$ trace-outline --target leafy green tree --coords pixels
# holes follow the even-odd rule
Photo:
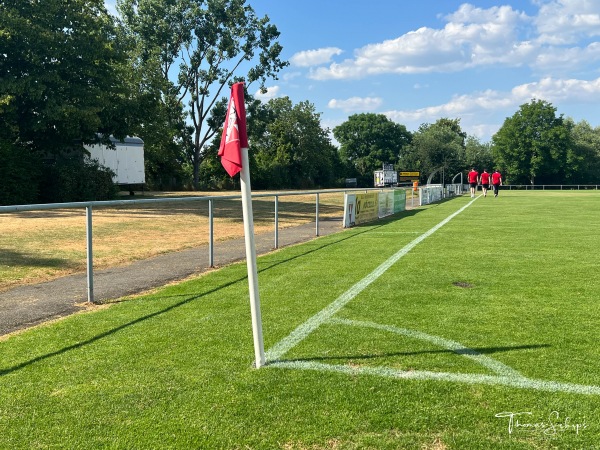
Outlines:
[[[412,136],[405,126],[395,123],[382,114],[364,113],[350,116],[347,121],[333,129],[333,135],[340,144],[340,154],[342,162],[354,168],[362,184],[372,183],[373,171],[381,169],[383,164],[397,164],[402,151],[411,141]]]
[[[279,189],[325,187],[330,187],[336,185],[340,163],[337,149],[333,146],[328,135],[328,131],[320,126],[320,114],[316,113],[314,105],[306,101],[294,105],[288,97],[273,99],[265,103],[254,101],[250,98],[247,110],[248,117],[249,153],[253,187],[260,189]],[[211,156],[204,159],[202,166],[203,178],[205,184],[220,187],[231,187],[224,178],[228,179],[216,156],[220,137],[213,140]]]
[[[192,145],[193,127],[186,123],[185,106],[178,88],[168,77],[176,70],[175,63],[184,42],[186,30],[190,25],[186,19],[184,2],[177,3],[169,0],[157,2],[144,2],[137,4],[121,4],[124,20],[136,20],[134,31],[129,24],[125,27],[132,43],[129,54],[131,69],[131,82],[135,89],[138,100],[143,105],[141,121],[132,133],[144,140],[145,166],[147,183],[151,188],[162,189],[180,188],[191,185],[191,171],[187,171],[187,155],[193,154]]]
[[[491,143],[483,143],[476,137],[472,136],[468,136],[465,142],[465,163],[464,170],[468,170],[472,167],[478,168],[480,172],[484,169],[488,169],[488,171],[492,171],[495,167],[494,161],[491,149]]]
[[[163,91],[159,90],[165,85],[163,80],[155,80],[153,85],[141,82],[142,89],[148,90],[139,92],[140,98],[144,98],[145,107],[140,125],[134,129],[133,133],[144,140],[144,148],[146,179],[149,187],[161,190],[168,189],[177,189],[191,186],[191,176],[186,173],[187,160],[186,155],[192,154],[192,140],[193,128],[186,123],[182,105],[168,88]]]
[[[40,179],[42,166],[38,164],[39,158],[35,157],[32,153],[23,150],[9,140],[0,137],[0,205],[37,203],[38,195],[39,191],[38,186],[38,180]]]
[[[337,150],[331,143],[327,130],[323,129],[320,124],[320,114],[316,113],[314,105],[305,100],[294,106],[288,97],[270,100],[266,106],[272,119],[266,125],[264,134],[252,143],[255,150],[255,158],[258,171],[257,187],[282,188],[297,188],[328,187],[333,185],[335,178],[335,170],[338,165]]]
[[[562,115],[556,117],[556,108],[546,101],[533,99],[530,103],[523,104],[513,116],[506,119],[502,126],[492,138],[494,158],[499,165],[504,168],[506,177],[514,184],[524,183],[539,184],[558,184],[564,182],[568,179],[567,170],[567,157],[573,146],[570,124],[564,120]]]
[[[59,153],[67,148],[72,148],[74,142],[91,143],[97,140],[97,133],[123,137],[131,124],[130,116],[127,112],[130,106],[130,97],[126,80],[126,51],[113,17],[107,13],[102,0],[48,0],[43,2],[26,0],[3,0],[0,18],[0,99],[3,105],[0,117],[0,127],[9,133],[7,137],[22,151],[27,150],[48,153]]]
[[[226,88],[233,82],[242,80],[238,75],[244,70],[246,87],[255,82],[263,88],[267,78],[275,78],[280,69],[288,64],[279,58],[282,48],[277,41],[279,32],[267,17],[259,18],[245,0],[119,0],[119,9],[128,28],[140,46],[141,61],[151,70],[159,71],[166,83],[172,83],[163,93],[183,103],[193,130],[190,152],[187,156],[193,171],[193,185],[198,187],[200,177],[199,168],[206,155],[206,146],[221,127],[224,118],[225,102],[229,92]]]
[[[44,188],[40,194],[41,203],[52,202],[70,202],[96,200],[111,200],[116,194],[117,189],[112,180],[114,173],[109,169],[102,167],[96,160],[65,158],[61,163],[48,166],[42,175]]]
[[[568,118],[567,121],[571,129],[573,143],[573,147],[567,151],[567,182],[571,184],[597,184],[600,179],[600,127],[594,128],[585,120],[575,124],[572,119]]]
[[[465,140],[467,135],[460,129],[460,119],[453,119],[441,118],[433,124],[422,124],[413,135],[413,139],[401,161],[401,168],[407,170],[419,170],[421,174],[421,181],[426,181],[430,175],[435,174],[436,178],[443,182],[451,180],[445,180],[445,176],[452,176],[464,170],[465,152]]]
[[[1,0],[0,9],[0,138],[5,164],[0,164],[0,176],[2,183],[12,187],[4,190],[3,203],[39,202],[38,194],[48,190],[43,185],[52,166],[42,163],[46,159],[54,160],[54,166],[66,160],[59,155],[68,153],[81,164],[70,166],[70,170],[90,171],[82,163],[85,152],[83,144],[103,140],[108,143],[108,135],[124,137],[136,121],[137,106],[133,100],[128,80],[127,55],[127,41],[112,16],[106,12],[103,0],[48,0],[44,1],[20,0]]]

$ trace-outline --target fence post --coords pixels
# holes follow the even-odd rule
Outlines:
[[[213,199],[208,199],[209,207],[209,267],[214,267],[214,251],[213,244],[214,238],[213,240],[214,235],[213,218]]]
[[[92,206],[86,206],[86,230],[87,264],[87,291],[88,302],[94,303],[93,271],[93,260],[92,235],[93,237],[92,228]]]
[[[319,193],[317,193],[316,196],[316,236],[319,236]]]
[[[274,209],[275,221],[274,225],[275,229],[274,234],[274,240],[275,240],[274,244],[276,249],[279,248],[278,243],[278,239],[279,235],[278,230],[278,195],[275,195],[275,202]]]

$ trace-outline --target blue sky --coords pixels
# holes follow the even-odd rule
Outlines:
[[[263,98],[287,96],[295,103],[306,100],[314,104],[324,127],[333,128],[357,113],[380,113],[414,131],[423,123],[432,123],[442,117],[459,118],[463,130],[485,142],[498,130],[504,120],[533,98],[548,100],[562,114],[577,121],[586,120],[593,126],[600,126],[600,0],[512,0],[504,2],[478,0],[467,3],[453,0],[417,0],[409,2],[391,0],[247,0],[259,16],[267,15],[279,29],[284,58],[291,62],[278,78],[267,83],[269,91]]]

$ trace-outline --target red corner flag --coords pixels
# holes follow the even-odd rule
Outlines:
[[[231,90],[231,95],[225,120],[222,137],[218,154],[221,158],[221,163],[230,176],[232,177],[241,171],[242,165],[241,148],[248,148],[248,142],[246,124],[246,118],[244,100],[244,86],[241,81],[232,85]]]

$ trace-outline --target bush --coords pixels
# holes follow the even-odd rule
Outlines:
[[[33,155],[26,149],[20,147],[5,140],[0,139],[0,205],[28,204],[37,202],[38,198],[38,188],[41,169],[39,159]]]
[[[40,201],[44,203],[55,203],[108,200],[114,199],[118,191],[112,180],[114,174],[111,170],[99,165],[97,161],[87,159],[83,160],[77,159],[60,159],[45,166],[42,182],[40,186]]]

